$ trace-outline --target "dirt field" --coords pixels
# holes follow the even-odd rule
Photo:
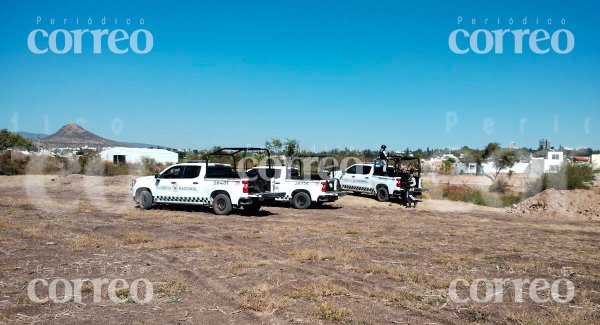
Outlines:
[[[427,201],[412,210],[394,203],[380,203],[371,198],[348,196],[329,206],[302,211],[281,206],[263,208],[259,216],[242,215],[217,216],[204,208],[162,208],[143,212],[135,207],[128,193],[132,177],[95,178],[75,176],[0,177],[0,323],[107,323],[272,324],[294,323],[419,324],[600,324],[600,222],[596,221],[509,215],[500,210],[447,201]],[[117,304],[108,299],[104,290],[102,302],[93,303],[90,286],[83,286],[82,301],[34,303],[28,299],[27,284],[35,278],[52,279],[145,278],[154,283],[154,298],[147,304],[129,302]],[[507,286],[503,303],[452,302],[448,294],[449,283],[457,279],[546,279],[551,282],[564,277],[573,282],[576,290],[575,298],[566,305],[552,301],[542,304],[531,301],[526,291],[523,303],[514,302],[514,290]],[[468,297],[468,288],[459,287],[459,297]],[[38,286],[39,297],[48,296],[48,289]]]

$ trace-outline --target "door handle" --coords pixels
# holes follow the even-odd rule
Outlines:
[[[365,179],[369,179],[369,177],[365,177]]]
[[[197,185],[199,183],[197,182],[193,182],[194,185]]]
[[[352,178],[355,178],[355,176],[352,176]]]
[[[171,184],[176,184],[176,182],[171,182]]]

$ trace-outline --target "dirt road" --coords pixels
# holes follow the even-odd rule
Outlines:
[[[281,206],[264,208],[257,217],[240,214],[218,217],[205,208],[184,207],[160,208],[148,211],[137,210],[129,196],[130,177],[97,178],[74,176],[0,177],[0,323],[74,323],[86,321],[97,323],[190,323],[252,324],[264,323],[463,324],[467,323],[514,324],[600,324],[600,222],[537,218],[508,215],[499,210],[446,201],[427,201],[415,209],[408,209],[394,203],[380,203],[368,197],[346,197],[331,205],[303,211]],[[575,297],[566,305],[552,300],[542,304],[531,301],[527,291],[523,303],[515,303],[513,287],[506,288],[503,303],[454,302],[450,300],[448,289],[451,281],[462,278],[469,282],[478,279],[546,279],[551,282],[565,277],[575,285]],[[28,298],[27,288],[30,281],[37,278],[51,281],[56,278],[75,279],[122,278],[130,282],[143,277],[153,283],[155,297],[147,304],[136,303],[125,290],[118,294],[126,303],[111,302],[104,285],[101,302],[92,302],[93,289],[83,285],[81,304],[75,301],[35,303]],[[40,284],[35,291],[39,297],[48,297],[48,288]],[[468,288],[459,287],[459,297],[469,297]]]

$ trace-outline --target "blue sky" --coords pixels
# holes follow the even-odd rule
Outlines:
[[[550,138],[555,145],[600,147],[600,46],[597,35],[600,25],[600,5],[591,1],[465,1],[181,1],[174,3],[162,1],[76,1],[7,1],[0,6],[0,128],[50,134],[66,123],[77,122],[94,133],[116,140],[151,143],[182,148],[201,148],[214,145],[261,145],[271,137],[298,139],[304,147],[320,149],[336,147],[377,148],[384,142],[391,148],[482,146],[491,141],[516,141],[519,146],[536,146],[539,138]],[[508,45],[504,54],[454,54],[448,49],[448,35],[455,29],[522,29],[521,24],[508,25],[508,18],[519,20],[526,16],[530,19],[566,19],[565,27],[575,35],[575,48],[570,54],[514,54]],[[144,18],[144,27],[152,33],[155,45],[148,55],[109,53],[104,42],[103,54],[91,54],[91,39],[84,39],[83,54],[32,54],[27,47],[27,35],[33,30],[122,28],[130,32],[143,26],[122,24],[126,18]],[[457,24],[457,17],[494,20],[489,26]],[[120,25],[97,23],[103,17],[120,19]],[[92,26],[71,22],[78,17],[83,21],[92,16]],[[528,25],[554,32],[560,26]],[[446,123],[448,116],[457,122],[448,131]],[[52,17],[62,21],[53,27],[48,22]],[[70,20],[66,26],[61,25],[63,18]],[[37,26],[36,17],[44,19]]]

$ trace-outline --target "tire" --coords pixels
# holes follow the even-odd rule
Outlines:
[[[312,202],[310,196],[305,192],[297,192],[292,199],[292,206],[297,209],[305,209],[309,208]]]
[[[142,190],[139,194],[138,200],[139,204],[139,207],[144,210],[147,210],[152,208],[153,204],[153,197],[149,190]]]
[[[387,202],[389,199],[389,193],[386,187],[382,186],[378,188],[376,193],[376,197],[379,202]]]
[[[253,202],[252,204],[243,206],[244,211],[248,213],[256,213],[261,209],[261,205],[259,203],[255,203]]]
[[[219,194],[214,197],[212,204],[213,211],[218,215],[226,215],[230,214],[233,208],[232,209],[232,204],[230,199],[228,195],[224,194]]]

